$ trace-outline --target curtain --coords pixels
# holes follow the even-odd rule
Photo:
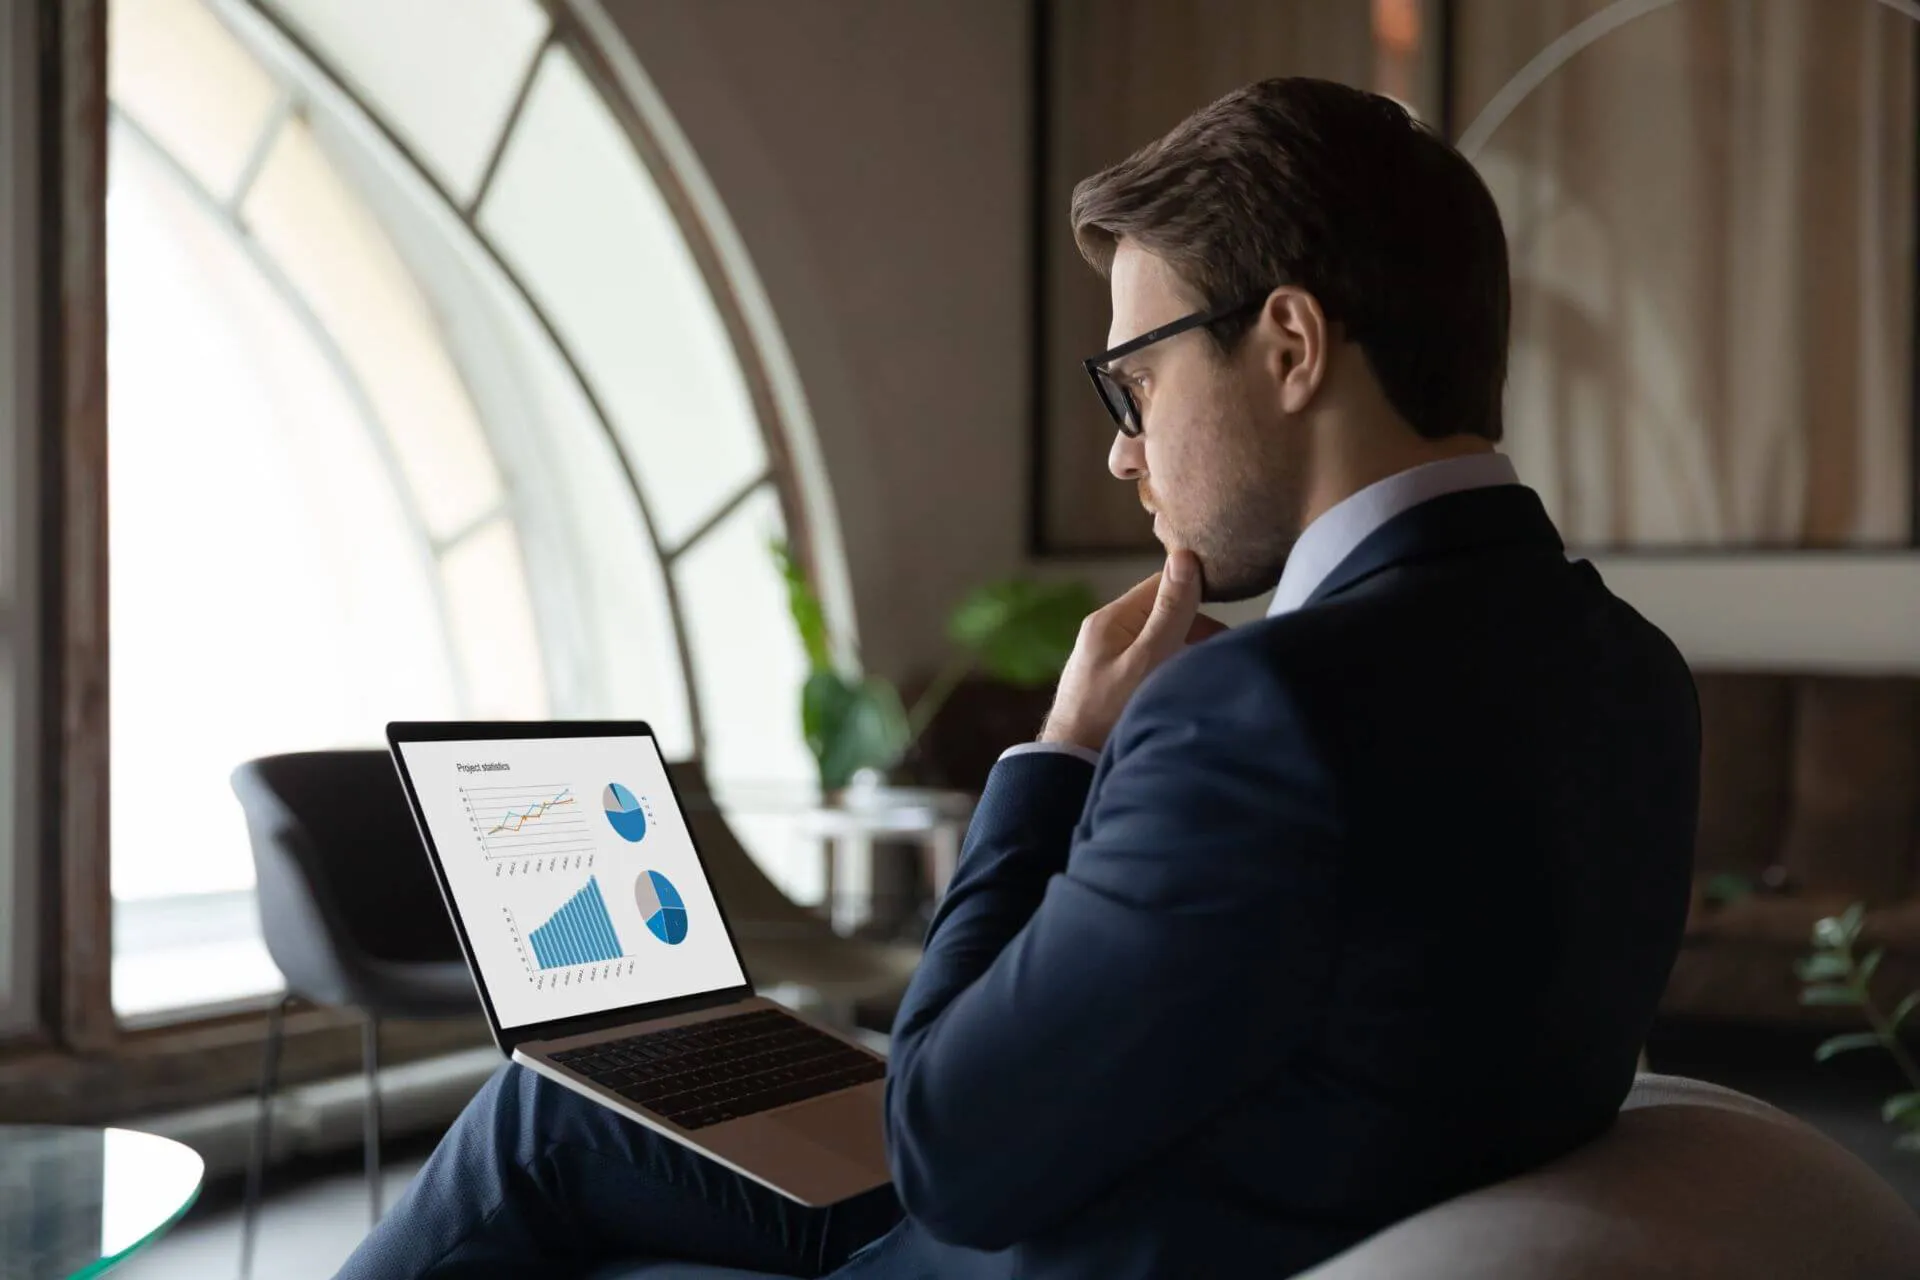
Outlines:
[[[1475,157],[1506,219],[1514,279],[1513,339],[1506,414],[1509,448],[1524,478],[1541,490],[1571,544],[1588,547],[1852,547],[1908,544],[1914,526],[1915,26],[1872,0],[1684,0],[1626,25],[1571,60],[1522,104]],[[1453,116],[1464,127],[1509,77],[1546,43],[1605,6],[1600,0],[1457,0]]]

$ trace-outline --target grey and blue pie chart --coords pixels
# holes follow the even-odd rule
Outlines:
[[[674,945],[681,943],[687,935],[688,919],[684,903],[674,886],[665,876],[655,871],[647,871],[637,878],[635,887],[636,901],[647,928],[664,943]]]
[[[603,805],[609,822],[617,834],[629,842],[639,842],[647,832],[647,817],[637,797],[622,784],[616,782],[608,784],[603,793]]]

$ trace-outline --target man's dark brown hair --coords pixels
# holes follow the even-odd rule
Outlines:
[[[1500,440],[1510,308],[1507,248],[1497,208],[1483,181],[1462,155],[1388,98],[1324,80],[1278,77],[1246,86],[1194,114],[1160,140],[1076,186],[1071,219],[1080,251],[1104,276],[1123,237],[1168,262],[1212,310],[1255,298],[1284,283],[1304,288],[1361,348],[1390,403],[1423,438],[1470,434]],[[1230,346],[1253,322],[1248,318],[1216,326],[1216,338]]]

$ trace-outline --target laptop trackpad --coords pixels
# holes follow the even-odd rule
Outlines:
[[[787,1110],[774,1118],[780,1125],[864,1167],[885,1169],[886,1157],[883,1123],[883,1087],[878,1083],[835,1094]]]

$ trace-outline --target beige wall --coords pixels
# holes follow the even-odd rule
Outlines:
[[[1612,589],[1663,628],[1696,666],[1711,669],[1774,669],[1863,673],[1920,672],[1920,554],[1829,554],[1812,552],[1776,555],[1593,557]]]
[[[754,261],[805,389],[838,510],[865,654],[870,668],[899,678],[941,660],[946,613],[969,584],[1020,569],[1025,550],[1026,422],[1028,411],[1028,4],[1018,0],[606,0],[604,5],[686,135]]]
[[[1025,564],[1028,361],[1028,0],[604,0],[700,157],[762,278],[809,398],[840,515],[866,654],[873,669],[903,676],[939,660],[944,612],[966,585]],[[1920,671],[1920,555],[1599,557],[1609,584],[1667,630],[1700,665]],[[1043,573],[1081,575],[1111,593],[1156,567],[1145,558],[1047,563]],[[1259,615],[1258,604],[1222,611],[1235,620]]]
[[[1773,555],[1591,555],[1609,587],[1663,629],[1696,667],[1703,669],[1757,669],[1862,673],[1920,672],[1920,554],[1835,554],[1811,552]],[[1150,559],[1054,565],[1052,571],[1078,571],[1104,593],[1117,592],[1157,567]],[[1264,601],[1209,610],[1238,623],[1261,615]]]

